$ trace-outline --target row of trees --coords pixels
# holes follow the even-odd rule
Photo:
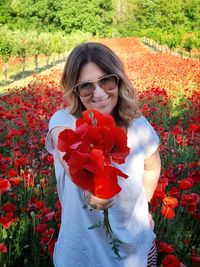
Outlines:
[[[171,33],[163,32],[160,30],[150,29],[144,32],[145,37],[150,37],[148,38],[144,38],[144,43],[148,45],[153,47],[154,49],[163,51],[164,50],[166,46],[170,51],[175,50],[179,50],[179,54],[183,54],[183,50],[187,51],[189,56],[190,57],[191,57],[191,53],[193,49],[197,51],[196,52],[200,50],[200,32],[182,33]]]
[[[8,71],[8,62],[11,57],[18,57],[22,64],[22,72],[25,73],[25,65],[27,57],[34,57],[35,65],[35,71],[38,72],[39,62],[39,55],[46,55],[46,65],[49,65],[49,60],[50,56],[54,55],[60,55],[66,52],[71,50],[75,45],[79,43],[87,40],[91,38],[91,34],[87,33],[77,32],[72,34],[64,35],[63,32],[51,33],[45,33],[47,32],[39,33],[36,31],[14,30],[15,31],[10,30],[6,27],[0,27],[0,36],[3,36],[0,40],[0,58],[3,60],[5,67],[4,66],[5,81],[7,81]]]
[[[193,48],[199,49],[200,37],[200,0],[178,0],[174,1],[162,0],[158,0],[154,1],[150,0],[128,0],[122,1],[124,6],[121,6],[121,16],[119,16],[119,22],[118,32],[124,36],[145,36],[151,38],[161,45],[167,45],[170,50],[175,49],[184,49],[190,53]]]

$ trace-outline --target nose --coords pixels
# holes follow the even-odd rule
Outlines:
[[[98,83],[95,83],[94,97],[100,98],[101,97],[105,95],[107,93],[104,91],[105,90],[101,88]]]

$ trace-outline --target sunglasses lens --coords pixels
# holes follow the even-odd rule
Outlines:
[[[95,89],[95,85],[91,82],[91,83],[89,82],[87,83],[83,83],[76,86],[76,90],[78,94],[82,97],[86,97],[92,94]]]
[[[118,76],[114,75],[111,74],[103,77],[97,81],[99,86],[104,90],[107,91],[112,90],[116,88],[118,84]],[[92,95],[96,87],[95,83],[93,82],[85,82],[87,83],[82,83],[77,85],[75,88],[76,91],[80,97],[86,97]]]
[[[108,75],[110,76],[103,77],[103,78],[99,80],[99,83],[100,87],[107,91],[112,90],[116,88],[118,84],[118,79],[116,75]]]

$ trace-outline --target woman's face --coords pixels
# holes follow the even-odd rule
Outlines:
[[[118,83],[115,83],[116,80],[112,82],[110,86],[107,90],[103,90],[105,89],[101,88],[101,83],[98,83],[98,79],[103,77],[107,75],[107,73],[104,73],[95,63],[91,62],[89,62],[81,69],[78,84],[83,84],[89,82],[94,82],[95,88],[92,94],[84,96],[80,96],[80,99],[86,109],[91,109],[99,111],[104,114],[111,114],[118,101]],[[85,88],[85,84],[83,88]],[[82,91],[82,86],[81,89]]]

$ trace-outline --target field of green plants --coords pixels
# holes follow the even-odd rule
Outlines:
[[[152,201],[152,211],[155,222],[155,231],[157,235],[157,244],[159,260],[159,266],[168,267],[200,266],[200,228],[199,224],[200,216],[199,210],[200,174],[200,69],[200,62],[193,59],[183,59],[170,55],[158,53],[148,50],[138,38],[99,39],[112,48],[123,60],[128,74],[137,91],[141,109],[158,133],[160,138],[160,151],[162,162],[162,170],[160,179]],[[34,75],[31,82],[26,86],[9,91],[0,97],[0,137],[1,141],[0,146],[0,267],[21,266],[37,267],[42,266],[52,266],[52,253],[60,225],[61,208],[56,189],[52,156],[48,154],[44,147],[45,138],[48,126],[48,122],[53,113],[60,108],[68,105],[67,100],[63,104],[63,92],[58,84],[62,70],[54,70],[48,75]]]

